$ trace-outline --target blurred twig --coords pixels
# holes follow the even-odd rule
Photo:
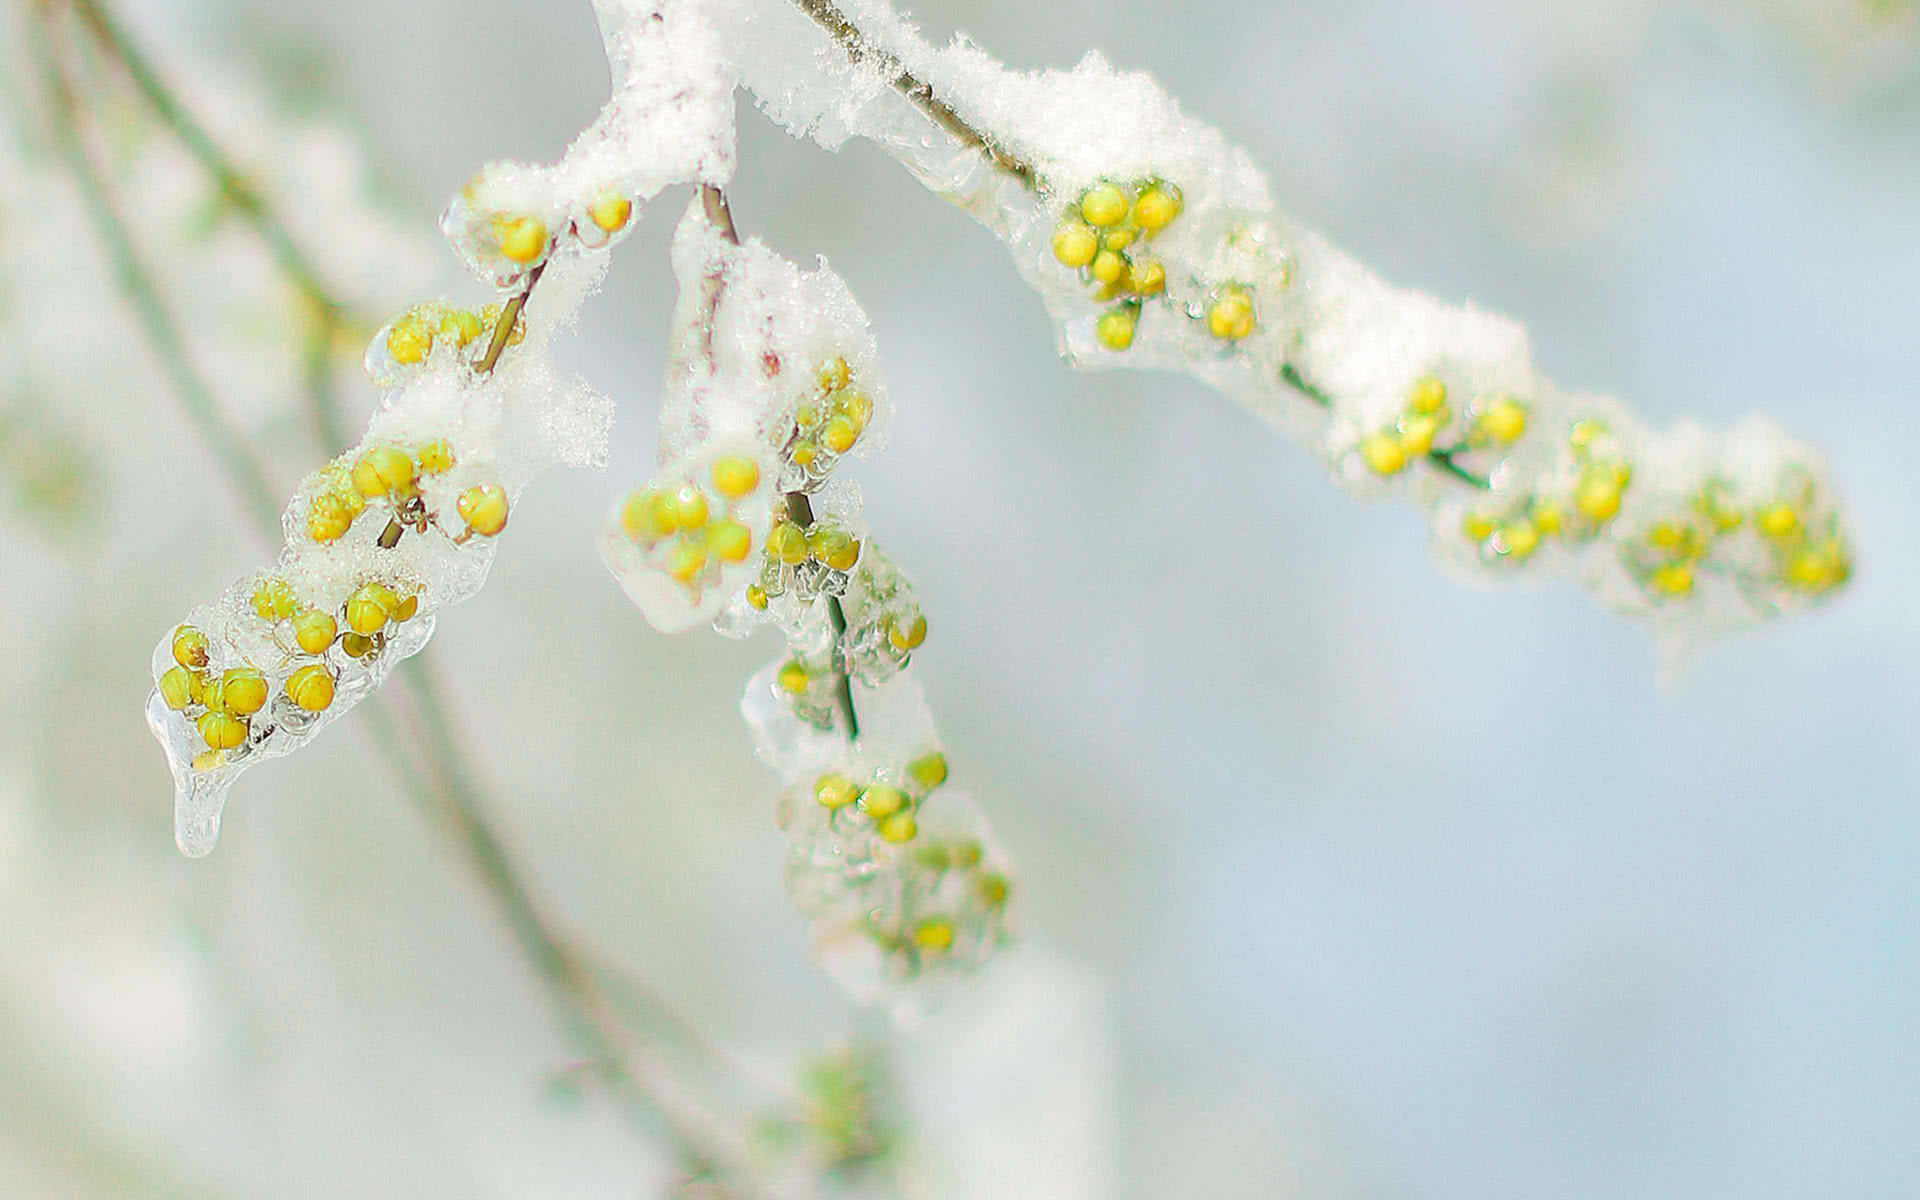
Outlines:
[[[745,1172],[731,1123],[716,1116],[636,1039],[600,981],[601,973],[541,910],[485,814],[430,667],[422,655],[405,662],[401,675],[417,735],[411,743],[397,736],[385,702],[376,697],[370,727],[380,751],[431,820],[461,851],[495,901],[519,946],[560,1004],[572,1033],[626,1101],[663,1128],[687,1162],[700,1169],[718,1168],[738,1180]],[[196,426],[247,498],[250,514],[270,539],[279,533],[279,496],[245,435],[220,412],[211,388],[191,363],[184,339],[114,202],[108,178],[87,153],[80,120],[79,93],[55,44],[54,3],[41,3],[40,48],[55,129],[123,286]],[[177,101],[139,51],[95,0],[69,0],[107,52],[128,71],[157,115],[179,136],[273,251],[278,263],[318,314],[304,353],[308,396],[320,439],[329,453],[344,441],[334,403],[333,336],[348,320],[346,306],[328,292],[271,209]],[[670,1007],[637,981],[622,979],[624,1001],[690,1049],[719,1058]],[[527,300],[525,290],[507,305],[479,370],[493,369]]]

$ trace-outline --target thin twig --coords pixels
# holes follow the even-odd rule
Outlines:
[[[141,258],[130,228],[116,203],[110,182],[89,154],[79,122],[77,94],[63,57],[53,44],[51,24],[37,26],[55,136],[70,165],[91,218],[108,251],[116,279],[135,312],[197,431],[215,454],[238,489],[254,519],[271,535],[279,524],[279,490],[270,481],[265,467],[247,441],[221,411],[214,393],[191,360],[183,333]]]
[[[829,0],[793,0],[794,4],[830,34],[854,62],[870,60],[880,68],[894,88],[963,145],[978,148],[998,168],[1032,191],[1040,188],[1043,182],[1035,167],[965,120],[950,106],[936,96],[932,85],[916,77],[896,56],[875,44]]]
[[[240,169],[164,84],[148,60],[97,0],[70,0],[77,14],[107,52],[124,67],[148,103],[216,181],[228,203],[254,227],[279,262],[283,270],[323,312],[326,323],[339,323],[347,309],[326,286],[314,264],[301,252],[288,231]]]

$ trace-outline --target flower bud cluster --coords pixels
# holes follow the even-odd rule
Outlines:
[[[1842,586],[1851,575],[1851,544],[1818,460],[1807,449],[1756,425],[1713,436],[1687,427],[1654,435],[1609,401],[1561,391],[1536,372],[1524,328],[1505,318],[1393,287],[1273,206],[1264,175],[1213,128],[1187,117],[1150,76],[1115,71],[1096,54],[1069,71],[1016,72],[964,44],[936,50],[908,27],[881,19],[885,47],[992,148],[951,140],[902,138],[898,96],[849,104],[831,95],[797,96],[789,84],[772,112],[798,132],[867,136],[996,232],[1055,317],[1063,352],[1082,367],[1161,367],[1193,373],[1314,448],[1342,485],[1363,496],[1401,496],[1433,508],[1444,557],[1491,579],[1527,564],[1556,564],[1580,575],[1610,606],[1652,618],[1662,638],[1748,624],[1804,605]],[[783,85],[751,45],[740,51],[748,86],[764,95]]]
[[[751,680],[742,705],[760,756],[784,782],[776,818],[789,839],[788,889],[798,907],[814,922],[814,941],[829,969],[856,995],[871,999],[924,977],[978,966],[1005,941],[1011,884],[1006,864],[971,799],[949,785],[950,767],[918,685],[905,674],[876,689],[856,684],[852,693],[862,721],[860,738],[848,741],[837,730],[817,728],[791,706],[792,659],[766,668]]]

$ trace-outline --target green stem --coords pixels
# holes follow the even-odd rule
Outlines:
[[[41,54],[56,139],[71,168],[90,217],[108,252],[115,278],[134,311],[195,428],[222,463],[258,524],[271,533],[279,528],[280,495],[256,453],[221,412],[214,393],[191,361],[183,334],[140,255],[129,226],[115,202],[110,183],[87,151],[78,121],[78,103],[72,81],[45,28],[41,27]]]
[[[70,0],[76,13],[110,55],[125,67],[139,91],[165,125],[176,134],[219,186],[228,203],[254,227],[287,274],[322,311],[325,323],[338,323],[346,309],[326,287],[313,263],[300,251],[287,230],[239,168],[169,90],[145,56],[97,0]]]

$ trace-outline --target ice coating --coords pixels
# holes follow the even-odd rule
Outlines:
[[[1210,383],[1325,458],[1335,479],[1357,495],[1402,497],[1431,508],[1440,555],[1481,581],[1556,570],[1578,575],[1608,607],[1650,620],[1666,651],[1699,634],[1740,627],[1808,606],[1847,582],[1853,551],[1823,466],[1809,449],[1772,429],[1646,431],[1616,401],[1565,392],[1536,372],[1524,328],[1507,318],[1392,286],[1272,204],[1263,173],[1210,126],[1188,117],[1147,74],[1118,71],[1094,53],[1070,70],[1012,71],[963,39],[935,48],[883,0],[845,0],[819,24],[782,0],[728,0],[741,79],[773,119],[830,149],[857,135],[880,145],[925,184],[995,231],[1054,319],[1062,352],[1080,368],[1155,367],[1186,371]],[[958,137],[899,93],[907,72],[988,144]],[[1674,512],[1693,513],[1691,533],[1673,529]],[[1604,444],[1580,444],[1598,426]]]
[[[502,289],[518,288],[529,272],[554,253],[601,250],[630,231],[643,204],[669,185],[693,182],[721,184],[731,177],[734,163],[733,72],[710,20],[711,0],[594,0],[611,73],[610,100],[555,164],[490,163],[456,195],[441,218],[442,229],[479,277]]]
[[[835,464],[883,443],[889,409],[867,320],[842,280],[824,264],[805,272],[755,239],[736,243],[715,225],[697,197],[676,231],[672,257],[680,285],[661,409],[661,469],[649,483],[616,499],[600,535],[601,557],[652,626],[673,633],[712,621],[754,579],[779,594],[841,590],[860,554],[857,493],[827,487]],[[830,509],[797,523],[781,493],[821,491],[840,500]]]
[[[611,406],[578,381],[555,373],[546,357],[554,309],[569,310],[590,271],[580,265],[557,273],[551,293],[529,305],[528,331],[489,374],[477,374],[456,337],[444,337],[382,400],[361,443],[304,479],[283,515],[284,546],[273,568],[245,577],[162,637],[154,653],[147,721],[166,753],[176,786],[176,840],[183,853],[199,857],[213,849],[228,792],[247,767],[298,750],[376,689],[398,663],[426,646],[440,610],[475,595],[485,579],[514,501],[531,477],[557,463],[591,464],[604,459]]]
[[[1006,910],[1011,888],[1005,860],[971,797],[949,785],[949,764],[922,691],[909,675],[899,674],[879,688],[853,683],[853,704],[861,719],[860,736],[852,740],[830,722],[822,726],[795,700],[789,659],[769,666],[750,679],[742,707],[760,757],[783,781],[776,819],[788,838],[787,888],[797,907],[812,920],[812,939],[824,965],[858,1000],[908,1000],[908,985],[963,972],[989,959],[1008,937]]]

